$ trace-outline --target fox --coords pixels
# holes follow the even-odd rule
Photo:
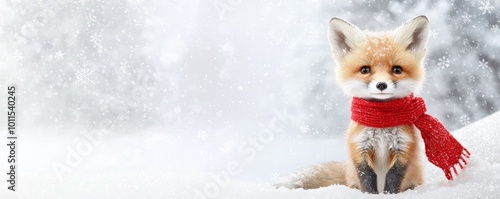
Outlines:
[[[339,85],[347,95],[372,101],[388,101],[403,98],[417,92],[421,89],[425,76],[425,70],[423,63],[426,53],[426,48],[429,37],[429,19],[422,15],[409,20],[394,30],[382,32],[361,31],[358,27],[336,16],[329,21],[328,36],[332,57],[336,63],[335,72]],[[329,162],[307,167],[281,178],[283,181],[275,183],[276,187],[312,189],[338,184],[361,190],[366,193],[377,194],[381,193],[392,194],[403,192],[421,185],[424,179],[419,136],[419,131],[413,124],[397,126],[386,128],[374,128],[362,125],[351,120],[345,135],[348,149],[348,157],[346,162]]]

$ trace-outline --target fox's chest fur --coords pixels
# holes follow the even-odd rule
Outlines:
[[[413,125],[406,125],[387,128],[373,128],[360,125],[352,121],[346,133],[350,159],[347,163],[346,172],[346,184],[351,187],[358,188],[363,190],[370,186],[374,190],[368,191],[378,193],[391,192],[413,188],[423,182],[419,151],[419,143],[416,135],[418,132]],[[395,185],[396,183],[397,187],[389,187]],[[400,182],[393,183],[396,180]]]
[[[365,127],[355,135],[354,135],[350,141],[356,145],[359,152],[364,153],[373,153],[373,169],[377,177],[377,186],[378,192],[383,192],[385,187],[386,176],[391,166],[391,153],[407,153],[409,148],[410,143],[414,142],[413,138],[408,134],[412,132],[405,132],[401,127],[383,128],[377,128]]]

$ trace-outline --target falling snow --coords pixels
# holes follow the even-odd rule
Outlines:
[[[489,14],[493,13],[491,12],[495,9],[491,4],[490,6],[490,2],[488,1],[485,2],[487,3],[481,2],[481,6],[478,8],[483,11],[482,14],[485,14],[487,12]]]
[[[328,133],[329,131],[329,127],[325,125],[324,127],[323,125],[323,133]]]
[[[178,115],[182,113],[182,109],[180,107],[176,107],[175,109],[174,107],[174,113]]]
[[[207,137],[208,139],[208,134],[205,132],[207,131],[201,130],[197,132],[197,138],[202,139],[200,140],[206,141]]]
[[[310,130],[309,125],[304,125],[306,124],[303,125],[300,127],[300,131],[305,134],[309,132]]]
[[[470,119],[467,115],[463,115],[459,117],[459,122],[464,126],[468,125],[469,123],[470,125]]]
[[[324,110],[328,111],[332,110],[333,106],[332,102],[331,101],[327,101],[324,105]]]
[[[122,61],[124,62],[120,62],[119,67],[121,70],[121,71],[125,73],[130,67],[131,66],[129,66],[127,61]]]
[[[76,72],[76,79],[75,84],[78,85],[83,85],[84,90],[85,88],[86,90],[88,86],[96,85],[95,84],[96,77],[94,75],[95,70],[90,68],[87,68],[86,64],[83,64],[83,66],[77,69]]]
[[[65,55],[66,54],[61,51],[57,51],[54,56],[54,57],[56,61],[63,60]]]
[[[471,22],[471,17],[473,16],[469,15],[471,14],[465,13],[461,16],[462,18],[463,23],[466,23]]]
[[[468,76],[468,82],[471,83],[472,83],[476,81],[476,77],[472,75]]]
[[[94,25],[97,19],[95,15],[93,13],[89,13],[86,17],[87,22],[88,26],[90,26]]]
[[[488,62],[483,59],[480,61],[479,60],[479,65],[478,65],[480,69],[484,69],[483,70],[488,68]]]
[[[94,48],[99,49],[103,48],[102,47],[101,42],[102,44],[102,35],[100,34],[94,33],[90,36],[90,40]]]
[[[274,183],[278,182],[278,181],[280,178],[280,174],[276,172],[274,172],[270,175],[272,175],[272,182]]]
[[[499,32],[500,30],[498,25],[492,25],[491,27],[491,31],[495,33]]]
[[[13,57],[16,61],[20,61],[24,58],[23,53],[17,50],[16,50],[13,55]]]
[[[433,30],[430,30],[429,35],[429,37],[434,38],[436,38],[439,34],[439,33]]]
[[[449,67],[450,60],[448,59],[444,56],[443,57],[438,59],[438,67],[441,69],[445,69]]]
[[[218,111],[216,114],[216,115],[218,118],[222,117],[223,113],[223,111]]]

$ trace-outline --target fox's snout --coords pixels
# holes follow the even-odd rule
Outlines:
[[[379,82],[376,84],[376,88],[381,91],[382,91],[386,89],[387,89],[387,83],[383,82]]]

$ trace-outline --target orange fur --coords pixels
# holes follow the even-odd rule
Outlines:
[[[347,54],[345,58],[337,64],[343,67],[337,67],[337,80],[340,82],[350,79],[361,79],[366,81],[373,80],[378,80],[382,81],[389,80],[398,81],[404,79],[412,79],[422,83],[425,76],[425,71],[420,65],[420,57],[415,57],[412,53],[405,51],[403,46],[399,45],[390,37],[389,32],[381,35],[367,35],[367,43]],[[395,75],[391,74],[392,67],[396,65],[402,66],[405,72],[400,75]],[[361,66],[370,66],[373,72],[369,75],[364,75],[359,73]]]

